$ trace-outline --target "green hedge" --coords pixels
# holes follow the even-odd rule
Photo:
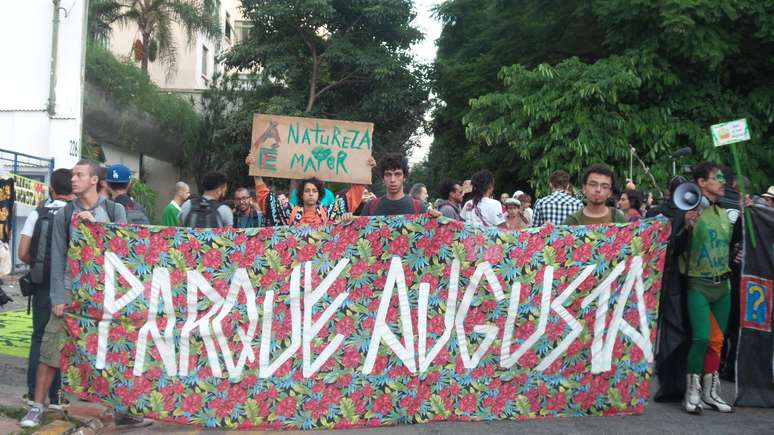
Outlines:
[[[110,95],[117,105],[132,105],[139,109],[148,113],[158,122],[161,128],[171,131],[183,138],[186,144],[196,139],[200,117],[194,110],[191,102],[177,95],[162,90],[157,86],[135,65],[128,61],[121,61],[104,48],[92,44],[87,48],[86,65],[86,80],[98,86]]]

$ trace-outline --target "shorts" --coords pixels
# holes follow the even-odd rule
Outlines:
[[[687,289],[697,290],[704,295],[709,303],[713,303],[725,297],[731,290],[729,279],[725,279],[715,282],[713,280],[693,277],[688,277],[686,285]]]
[[[52,314],[44,330],[41,347],[40,362],[54,368],[60,368],[61,353],[65,343],[67,336],[63,317],[56,316]]]

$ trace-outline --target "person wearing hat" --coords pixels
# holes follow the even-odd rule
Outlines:
[[[127,166],[120,164],[115,164],[107,167],[105,179],[112,200],[124,206],[126,213],[128,223],[145,225],[150,224],[146,210],[130,196],[128,192],[131,187],[131,171]]]
[[[769,208],[774,208],[774,186],[769,186],[769,187],[766,192],[761,195],[766,201]]]
[[[533,216],[534,212],[531,207],[532,201],[532,197],[521,190],[517,190],[514,194],[513,197],[517,199],[521,204],[521,213],[523,217],[527,227],[531,227],[533,222]]]
[[[521,211],[521,202],[515,198],[512,197],[505,199],[504,204],[506,208],[506,217],[504,222],[500,226],[500,228],[508,230],[522,230],[525,226],[525,221]]]

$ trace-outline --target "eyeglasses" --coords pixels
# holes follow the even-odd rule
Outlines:
[[[587,187],[593,190],[598,189],[605,191],[609,190],[613,187],[609,184],[603,183],[602,184],[595,182],[590,182],[586,184]]]
[[[720,183],[725,184],[726,182],[726,180],[724,174],[721,172],[717,172],[714,176],[708,177],[711,179],[713,179],[719,182]]]
[[[233,199],[237,202],[244,202],[249,201],[250,197],[237,197],[239,198],[235,198]]]

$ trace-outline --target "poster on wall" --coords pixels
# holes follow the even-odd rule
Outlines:
[[[0,179],[0,241],[8,243],[11,235],[11,221],[13,217],[13,211],[16,198],[15,182],[14,178],[9,178],[7,179]]]
[[[62,368],[67,390],[84,399],[103,402],[117,409],[166,421],[208,427],[294,429],[362,427],[450,420],[488,420],[641,413],[647,400],[652,373],[657,305],[669,224],[661,217],[630,224],[568,227],[550,225],[521,232],[499,231],[421,215],[409,217],[361,217],[348,224],[212,230],[148,226],[83,224],[73,229],[69,263],[74,303],[66,318],[70,336],[63,353]]]
[[[33,208],[39,207],[48,197],[48,187],[45,183],[16,174],[11,174],[11,175],[15,182],[16,202],[27,205]]]

